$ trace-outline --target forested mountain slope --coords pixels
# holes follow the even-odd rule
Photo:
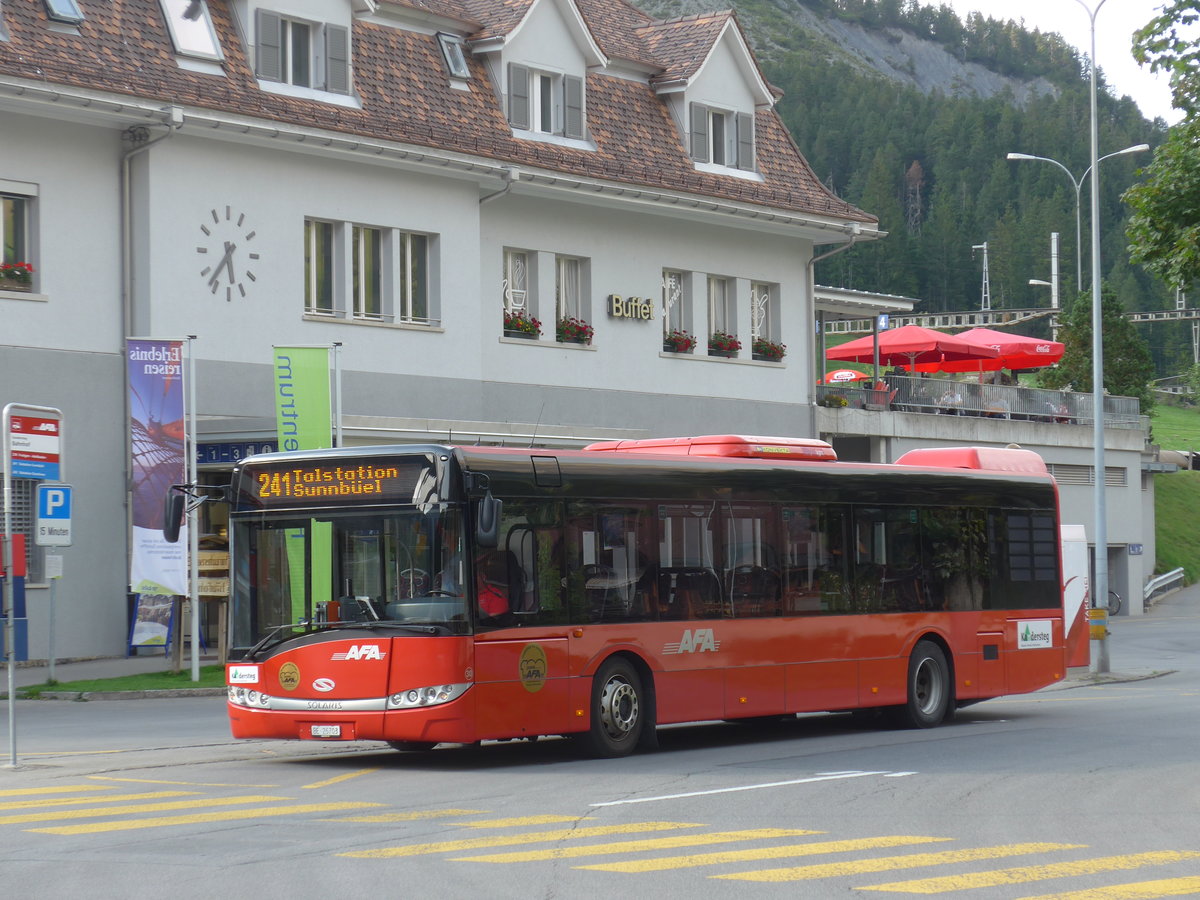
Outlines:
[[[1050,279],[1050,232],[1059,232],[1062,302],[1070,305],[1076,289],[1075,187],[1065,173],[1049,163],[1006,161],[1009,151],[1057,159],[1080,179],[1090,164],[1089,97],[1086,62],[1059,37],[973,14],[965,23],[947,6],[923,6],[913,0],[733,0],[735,9],[768,79],[785,92],[778,109],[814,170],[841,196],[877,216],[890,237],[817,265],[821,283],[915,297],[930,311],[980,308],[982,255],[971,247],[988,243],[992,307],[1022,308],[1049,305],[1049,288],[1029,285],[1029,279]],[[1127,310],[1162,309],[1174,303],[1165,286],[1128,262],[1122,194],[1151,153],[1107,159],[1101,166],[1102,271]],[[1130,98],[1113,98],[1101,79],[1100,155],[1141,143],[1157,145],[1165,136],[1165,123],[1147,121]],[[1190,331],[1184,323],[1144,326],[1161,373],[1181,371],[1191,363]],[[663,19],[713,9],[705,0],[638,0],[637,6]],[[1090,288],[1088,187],[1081,192],[1084,288]]]

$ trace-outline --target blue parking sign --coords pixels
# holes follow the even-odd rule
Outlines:
[[[37,486],[37,515],[34,534],[34,544],[41,546],[71,546],[71,525],[73,490],[71,485],[42,483]]]

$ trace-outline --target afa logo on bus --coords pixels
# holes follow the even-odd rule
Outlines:
[[[719,650],[721,641],[716,640],[712,629],[685,630],[679,642],[669,642],[663,645],[663,654],[675,654],[709,652],[715,652]]]

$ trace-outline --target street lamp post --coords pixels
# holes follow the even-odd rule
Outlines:
[[[1075,190],[1076,196],[1075,210],[1077,271],[1076,291],[1082,291],[1081,203],[1081,188],[1088,175],[1099,162],[1114,157],[1149,150],[1149,145],[1143,142],[1106,155],[1090,165],[1077,180],[1073,174],[1063,163],[1051,158],[1016,152],[1011,152],[1005,157],[1009,160],[1032,160],[1049,162],[1062,170],[1070,180]]]

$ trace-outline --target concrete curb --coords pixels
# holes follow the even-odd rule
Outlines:
[[[225,696],[227,692],[226,688],[181,688],[175,689],[127,691],[42,691],[33,697],[18,690],[16,694],[17,699],[88,701],[146,699],[159,699],[191,697]],[[7,699],[7,693],[0,693],[0,699]]]

